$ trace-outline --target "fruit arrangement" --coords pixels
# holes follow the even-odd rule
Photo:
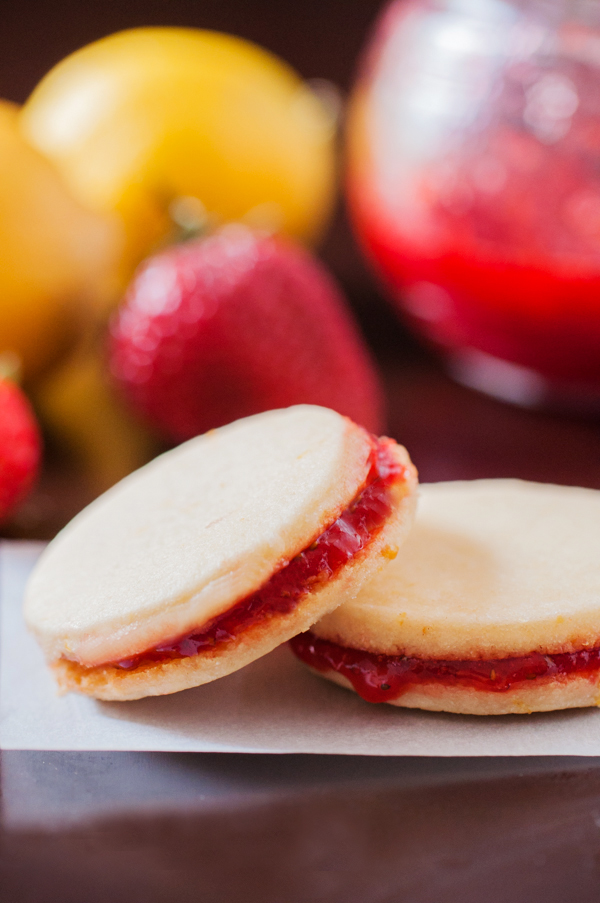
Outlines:
[[[335,196],[335,118],[329,105],[284,62],[251,43],[229,35],[185,28],[139,28],[106,37],[68,56],[44,77],[22,108],[0,101],[0,173],[11,175],[0,179],[0,353],[13,362],[49,443],[96,495],[166,447],[242,416],[303,402],[330,406],[376,432],[382,428],[382,404],[376,373],[338,287],[308,249],[325,230]],[[14,478],[14,493],[0,511],[1,519],[33,480],[41,446],[38,438],[26,477]],[[18,385],[1,383],[0,404],[19,393]],[[0,451],[9,460],[11,437],[5,433]],[[6,464],[1,477],[10,483],[12,469]]]

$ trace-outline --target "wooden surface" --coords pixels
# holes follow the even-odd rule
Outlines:
[[[323,903],[597,903],[600,891],[600,769],[593,760],[491,760],[379,759],[343,757],[61,753],[10,753],[3,756],[5,818],[0,863],[0,878],[6,903]]]

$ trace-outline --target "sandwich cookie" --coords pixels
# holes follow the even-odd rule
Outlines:
[[[533,712],[600,704],[600,491],[506,480],[483,480],[422,485],[415,527],[395,560],[356,595],[291,642],[296,654],[316,672],[359,693],[365,700],[415,708],[479,715]]]
[[[25,600],[25,621],[38,640],[63,690],[75,690],[106,700],[124,700],[173,692],[206,683],[243,667],[312,624],[358,590],[362,582],[395,553],[413,523],[417,475],[405,450],[389,439],[378,440],[346,418],[330,410],[312,406],[299,406],[249,417],[185,443],[131,475],[86,508],[48,545],[30,579]]]

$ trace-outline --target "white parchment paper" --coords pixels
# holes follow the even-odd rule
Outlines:
[[[207,685],[177,694],[123,703],[105,703],[72,694],[59,698],[51,675],[35,642],[27,634],[21,616],[21,600],[26,579],[42,547],[39,543],[0,543],[0,749],[103,750],[353,754],[391,756],[600,755],[600,710],[591,709],[533,715],[482,718],[404,710],[387,705],[369,705],[352,693],[310,674],[284,646],[237,673]]]

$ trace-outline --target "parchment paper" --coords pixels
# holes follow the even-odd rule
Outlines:
[[[172,695],[124,703],[103,703],[73,694],[57,697],[53,679],[35,642],[27,634],[21,616],[21,600],[27,576],[42,547],[39,543],[0,543],[0,749],[174,751],[268,753],[308,753],[410,756],[600,755],[600,710],[590,709],[543,714],[482,718],[404,710],[387,705],[369,705],[352,693],[310,674],[284,646],[235,674],[199,688]]]

